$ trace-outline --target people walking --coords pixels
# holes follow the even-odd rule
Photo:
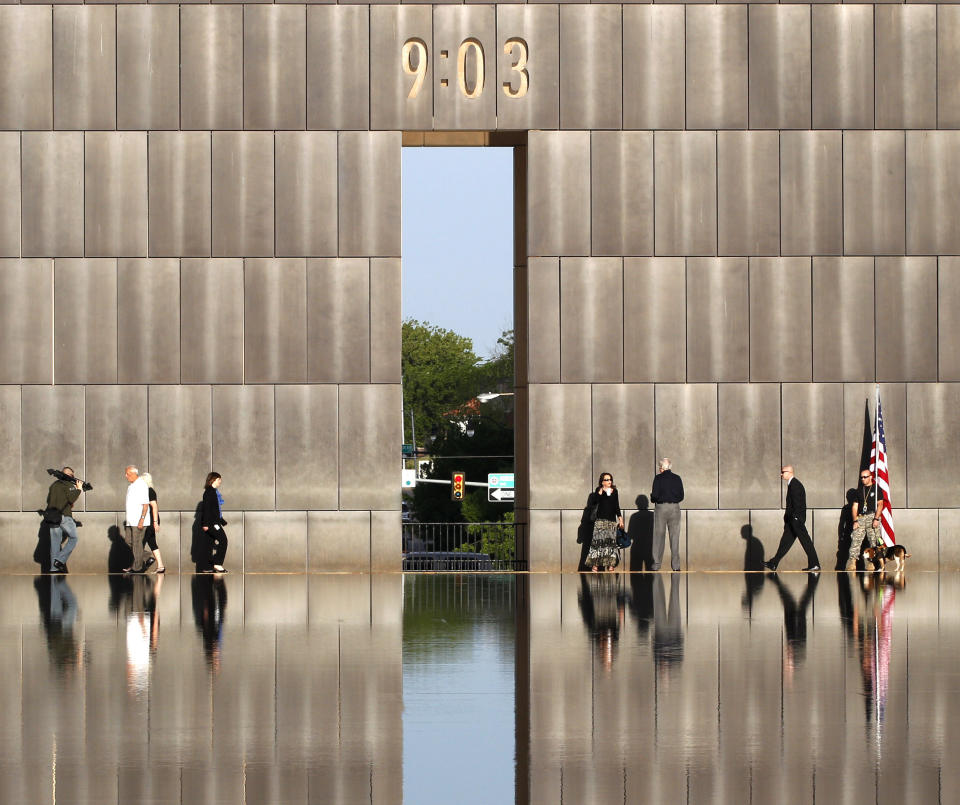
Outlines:
[[[73,517],[72,507],[82,492],[82,482],[78,479],[73,482],[58,478],[50,486],[46,502],[47,512],[54,510],[60,513],[60,523],[50,523],[50,572],[55,573],[68,573],[67,563],[78,542],[76,523]],[[62,474],[74,479],[74,470],[69,467],[63,467]],[[67,540],[62,541],[64,532]]]
[[[820,565],[814,544],[805,527],[806,513],[806,505],[805,490],[801,482],[795,477],[792,465],[783,465],[780,472],[781,480],[787,482],[787,491],[784,518],[784,529],[776,555],[763,563],[769,570],[776,571],[780,562],[798,538],[806,554],[808,566],[802,569],[808,572],[820,572]]]
[[[588,515],[593,524],[590,545],[585,564],[595,572],[600,570],[613,571],[618,563],[617,545],[616,541],[617,527],[623,528],[624,524],[619,502],[618,493],[611,474],[604,472],[599,475],[598,487],[589,496],[587,506]]]
[[[655,506],[651,570],[660,570],[664,551],[666,534],[669,529],[671,554],[671,567],[673,571],[681,571],[680,544],[681,512],[679,504],[684,500],[684,491],[681,477],[672,472],[670,459],[665,457],[659,461],[658,472],[653,481],[651,499]]]
[[[881,515],[885,501],[884,493],[874,482],[873,474],[866,469],[860,472],[860,482],[852,507],[852,515],[853,529],[848,557],[845,570],[850,571],[856,570],[856,565],[865,537],[868,543],[867,547],[876,547],[880,538],[880,529]]]
[[[158,500],[151,473],[144,472],[141,477],[147,485],[151,519],[151,524],[145,528],[145,541],[147,546],[151,551],[157,567],[155,573],[162,574],[166,571],[158,545],[157,538],[160,527]]]
[[[222,482],[222,476],[216,472],[210,472],[206,478],[201,508],[201,527],[208,540],[209,551],[204,562],[200,563],[200,572],[227,573],[223,565],[228,545],[226,533],[223,528],[226,523],[222,516],[223,497],[219,490]]]
[[[135,466],[131,465],[125,468],[125,477],[129,484],[126,495],[125,512],[124,538],[133,555],[133,563],[128,567],[122,570],[126,573],[131,572],[140,573],[146,569],[144,554],[145,529],[151,524],[149,497],[149,489],[146,483]]]

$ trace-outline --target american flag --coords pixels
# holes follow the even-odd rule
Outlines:
[[[873,433],[870,464],[870,471],[875,477],[875,482],[882,492],[885,499],[881,515],[880,532],[885,545],[889,547],[895,544],[894,528],[890,490],[889,474],[883,422],[882,410],[878,390],[877,401],[876,427]]]

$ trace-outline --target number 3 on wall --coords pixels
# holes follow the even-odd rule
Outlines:
[[[457,68],[459,88],[466,98],[478,98],[483,91],[485,80],[485,56],[482,46],[478,40],[471,37],[461,42],[457,56]],[[527,68],[529,54],[527,42],[518,36],[505,41],[503,53],[515,59],[509,68],[518,75],[510,81],[505,81],[502,86],[504,94],[510,98],[521,98],[527,94],[529,87],[529,74]],[[414,81],[408,92],[407,99],[416,98],[423,86],[427,69],[428,50],[426,44],[422,39],[414,37],[405,41],[402,47],[401,56],[402,67],[405,74],[414,76]],[[466,75],[467,67],[467,55],[470,50],[474,50],[475,62],[475,79],[472,83],[472,88],[468,87]],[[518,86],[514,87],[513,81],[518,81]]]

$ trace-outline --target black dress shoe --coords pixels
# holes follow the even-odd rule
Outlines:
[[[778,564],[772,560],[768,560],[763,562],[764,567],[771,571],[776,572],[777,570]]]
[[[822,570],[818,564],[815,564],[810,566],[802,569],[805,572],[819,572]]]
[[[60,574],[66,574],[69,572],[66,565],[62,562],[56,559],[53,564],[52,572]]]

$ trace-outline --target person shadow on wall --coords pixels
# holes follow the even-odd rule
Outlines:
[[[630,553],[630,571],[650,570],[653,562],[652,551],[654,516],[653,512],[650,508],[648,496],[642,494],[637,496],[635,501],[637,509],[631,516],[627,524],[627,529],[632,541],[632,545]]]
[[[590,570],[586,563],[587,557],[592,540],[593,528],[593,523],[590,519],[590,506],[589,503],[583,509],[577,535],[577,543],[581,545],[581,552],[577,568],[578,572],[585,572]]]
[[[130,546],[126,543],[118,526],[114,525],[108,528],[107,535],[110,542],[110,547],[107,560],[108,564],[108,573],[122,573],[124,569],[132,566],[134,558]]]
[[[741,607],[748,618],[752,616],[753,602],[759,594],[764,586],[766,574],[758,571],[765,571],[764,562],[764,549],[760,540],[754,535],[752,525],[744,524],[741,528],[741,538],[745,541],[744,562],[744,578],[745,588],[741,600]]]
[[[45,521],[41,520],[37,536],[37,544],[33,555],[33,559],[40,567],[39,571],[42,575],[50,572],[51,545],[50,530],[49,526]]]
[[[853,523],[852,507],[857,498],[857,492],[856,488],[849,488],[846,494],[846,502],[840,512],[837,530],[837,549],[835,570],[840,571],[844,570],[852,541]]]
[[[202,530],[202,500],[196,504],[194,520],[191,529],[191,543],[190,556],[195,565],[195,572],[199,573],[203,570],[210,568],[210,541]]]

